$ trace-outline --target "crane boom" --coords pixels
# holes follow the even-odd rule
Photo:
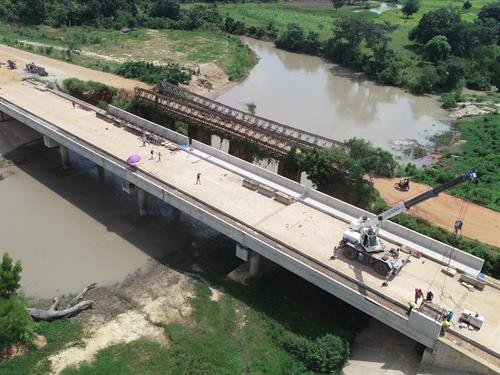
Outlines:
[[[444,183],[421,194],[397,205],[371,219],[367,223],[368,226],[375,226],[380,224],[381,222],[409,209],[413,206],[431,198],[438,196],[441,192],[466,181],[473,182],[477,182],[478,178],[475,168],[471,167],[468,171]]]

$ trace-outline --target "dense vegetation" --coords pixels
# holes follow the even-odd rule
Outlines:
[[[468,10],[461,2],[459,7],[441,7],[430,0],[419,1],[411,0],[404,1],[401,17],[396,9],[377,16],[365,9],[377,4],[366,1],[335,1],[330,13],[324,9],[295,8],[288,18],[290,9],[280,3],[256,6],[254,13],[263,12],[262,19],[251,18],[244,10],[252,9],[253,4],[224,5],[220,7],[214,4],[191,4],[181,7],[176,0],[82,1],[0,0],[0,17],[8,21],[26,24],[44,24],[60,27],[87,25],[104,28],[143,27],[149,28],[194,30],[198,29],[219,30],[238,35],[249,35],[257,38],[274,40],[279,48],[321,56],[360,71],[385,84],[408,86],[413,92],[448,91],[466,85],[470,88],[488,90],[492,84],[499,87],[500,67],[499,53],[500,1],[487,3],[478,10],[475,2]],[[274,11],[265,14],[267,8]]]
[[[188,70],[175,63],[169,63],[166,65],[159,66],[149,62],[139,61],[128,61],[130,62],[125,62],[119,65],[114,72],[127,78],[135,78],[147,83],[154,84],[162,81],[166,81],[177,85],[180,84],[185,84],[190,81],[192,73]]]
[[[435,91],[448,91],[465,85],[472,89],[489,90],[491,85],[499,86],[500,68],[499,49],[500,2],[475,1],[473,7],[464,7],[462,2],[449,2],[456,7],[429,0],[417,1],[410,0],[403,2],[403,15],[396,9],[377,15],[364,9],[377,3],[370,3],[366,6],[359,2],[333,2],[339,9],[330,11],[323,6],[296,6],[284,3],[257,5],[249,4],[227,5],[221,6],[221,12],[226,14],[226,24],[233,25],[225,31],[276,41],[277,46],[291,51],[318,55],[360,71],[385,84],[406,86],[416,93]]]
[[[77,98],[97,106],[100,102],[110,103],[118,91],[116,88],[111,87],[99,82],[91,81],[83,81],[76,78],[69,78],[64,80],[62,89],[69,94]]]
[[[462,184],[450,190],[453,194],[484,206],[500,211],[500,170],[499,166],[500,144],[500,114],[495,113],[487,115],[465,118],[459,121],[457,126],[460,131],[460,136],[464,142],[459,142],[458,146],[452,147],[446,151],[441,159],[430,167],[420,170],[411,165],[407,166],[401,173],[412,176],[416,180],[431,185],[436,185],[444,182],[474,166],[477,170],[479,175],[479,184],[472,186]],[[443,143],[452,142],[452,138],[444,135]]]
[[[22,268],[19,260],[14,265],[12,258],[5,252],[0,265],[0,349],[4,348],[15,343],[28,343],[34,338],[34,323],[26,311],[26,304],[20,297],[17,292],[20,287],[20,280]]]

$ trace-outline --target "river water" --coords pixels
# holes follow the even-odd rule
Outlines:
[[[163,258],[173,251],[191,246],[204,238],[211,238],[215,232],[159,201],[150,198],[150,217],[142,218],[138,217],[137,197],[120,191],[120,180],[107,173],[102,181],[98,178],[95,165],[75,154],[71,154],[72,168],[69,174],[63,174],[59,167],[60,161],[57,150],[50,150],[39,144],[22,149],[6,160],[0,160],[0,171],[6,178],[0,181],[0,253],[7,251],[23,264],[22,289],[27,295],[48,298],[65,293],[76,292],[89,283],[97,282],[101,285],[112,285],[125,279],[127,275],[140,269],[147,270],[155,259]],[[357,136],[370,140],[376,145],[390,149],[394,139],[414,139],[424,144],[429,135],[448,129],[444,121],[446,114],[432,98],[413,96],[395,88],[380,86],[318,58],[289,53],[275,49],[271,44],[250,39],[244,39],[261,59],[245,81],[219,97],[221,102],[246,110],[246,103],[256,103],[257,114],[315,133],[339,140]],[[27,131],[17,122],[0,133],[0,145],[7,144]]]
[[[59,166],[60,160],[57,150],[47,149],[40,143],[21,150],[7,160],[0,161],[0,171],[5,177],[0,183],[0,253],[9,252],[13,258],[22,262],[22,289],[27,295],[46,298],[77,291],[88,284],[97,282],[101,285],[111,285],[123,280],[129,274],[139,269],[145,272],[153,263],[153,259],[163,258],[171,252],[188,247],[196,240],[214,234],[211,230],[154,198],[149,198],[149,208],[152,215],[141,219],[138,214],[137,198],[135,194],[128,195],[120,190],[120,180],[108,172],[102,181],[98,179],[95,165],[71,152],[72,168],[70,174],[63,174]]]
[[[390,150],[399,155],[400,140],[414,140],[424,145],[429,143],[428,138],[434,134],[448,130],[447,113],[434,98],[412,95],[398,88],[379,85],[372,81],[367,80],[362,76],[316,57],[287,52],[276,48],[270,43],[248,38],[242,39],[252,48],[260,59],[245,81],[218,97],[219,102],[247,111],[247,103],[254,103],[256,107],[256,114],[301,129],[330,138],[342,141],[354,137],[370,140],[375,145]]]

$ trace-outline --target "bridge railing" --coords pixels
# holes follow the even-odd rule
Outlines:
[[[342,142],[331,139],[315,134],[288,126],[269,119],[247,113],[237,109],[204,97],[169,83],[164,82],[157,85],[158,93],[164,96],[178,99],[216,112],[229,117],[236,121],[249,127],[255,127],[261,129],[270,131],[274,134],[280,135],[289,139],[294,139],[298,142],[309,145],[311,147],[338,147],[344,146]],[[145,90],[139,88],[136,90]]]

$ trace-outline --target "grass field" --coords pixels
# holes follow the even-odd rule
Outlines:
[[[34,42],[33,51],[44,53],[51,50],[48,46],[53,46],[52,52],[55,58],[61,55],[61,49],[66,49],[69,44],[81,50],[79,54],[73,54],[73,62],[87,66],[102,69],[107,66],[110,71],[116,64],[129,60],[144,60],[159,63],[176,62],[186,66],[195,67],[199,64],[214,62],[234,79],[241,79],[253,65],[253,56],[247,47],[235,37],[229,36],[219,32],[170,30],[152,30],[138,29],[127,34],[117,31],[78,27],[57,29],[47,26],[17,27],[0,22],[0,41],[10,45],[17,41],[24,41],[25,47]]]

